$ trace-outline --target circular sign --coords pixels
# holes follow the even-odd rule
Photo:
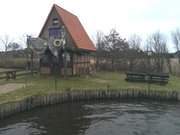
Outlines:
[[[65,40],[61,39],[55,39],[53,43],[54,46],[57,47],[63,46],[65,44]]]
[[[61,40],[59,39],[55,39],[53,43],[54,46],[56,47],[60,47],[61,45]]]

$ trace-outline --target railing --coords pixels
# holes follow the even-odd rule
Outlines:
[[[37,71],[32,71],[34,72],[27,70],[29,71],[24,70],[20,70],[19,68],[19,70],[15,69],[11,69],[4,71],[0,72],[0,79],[4,79],[8,80],[12,79],[16,79],[16,77],[28,75],[35,73],[37,73]]]

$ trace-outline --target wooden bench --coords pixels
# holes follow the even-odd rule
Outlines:
[[[148,74],[149,78],[150,77],[149,81],[151,82],[149,83],[154,83],[167,84],[169,80],[169,74],[165,73],[157,74],[151,73],[153,74]]]
[[[141,82],[154,83],[167,84],[169,80],[169,74],[163,73],[143,73],[131,72],[127,72],[126,74],[127,78],[126,76],[126,81],[135,82]]]
[[[146,78],[146,74],[144,73],[139,73],[131,72],[127,72],[126,74],[127,78],[126,76],[126,81],[137,82],[144,82]]]

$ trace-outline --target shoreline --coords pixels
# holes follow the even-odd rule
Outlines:
[[[0,119],[2,119],[7,118],[7,117],[17,113],[28,111],[34,108],[40,107],[57,104],[61,104],[69,102],[71,103],[76,102],[82,101],[105,100],[120,100],[118,101],[125,100],[130,100],[132,99],[139,100],[143,99],[152,101],[160,101],[158,102],[165,101],[175,101],[179,102],[180,100],[180,92],[176,91],[171,91],[153,90],[133,89],[83,89],[75,90],[71,89],[67,89],[67,90],[59,92],[49,93],[51,94],[37,95],[27,97],[18,101],[14,101],[6,103],[0,104]]]

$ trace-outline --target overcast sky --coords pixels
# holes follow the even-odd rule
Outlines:
[[[19,38],[24,34],[29,34],[37,37],[50,10],[54,2],[55,3],[64,8],[77,15],[91,38],[95,37],[96,31],[101,31],[107,34],[111,28],[116,28],[123,38],[127,38],[131,35],[135,33],[140,35],[145,39],[147,35],[159,30],[167,35],[169,39],[168,34],[170,35],[170,32],[176,28],[180,27],[180,10],[179,8],[180,4],[180,0],[0,0],[0,36],[8,35],[16,41],[19,42]],[[173,49],[172,43],[170,44],[171,51]]]

